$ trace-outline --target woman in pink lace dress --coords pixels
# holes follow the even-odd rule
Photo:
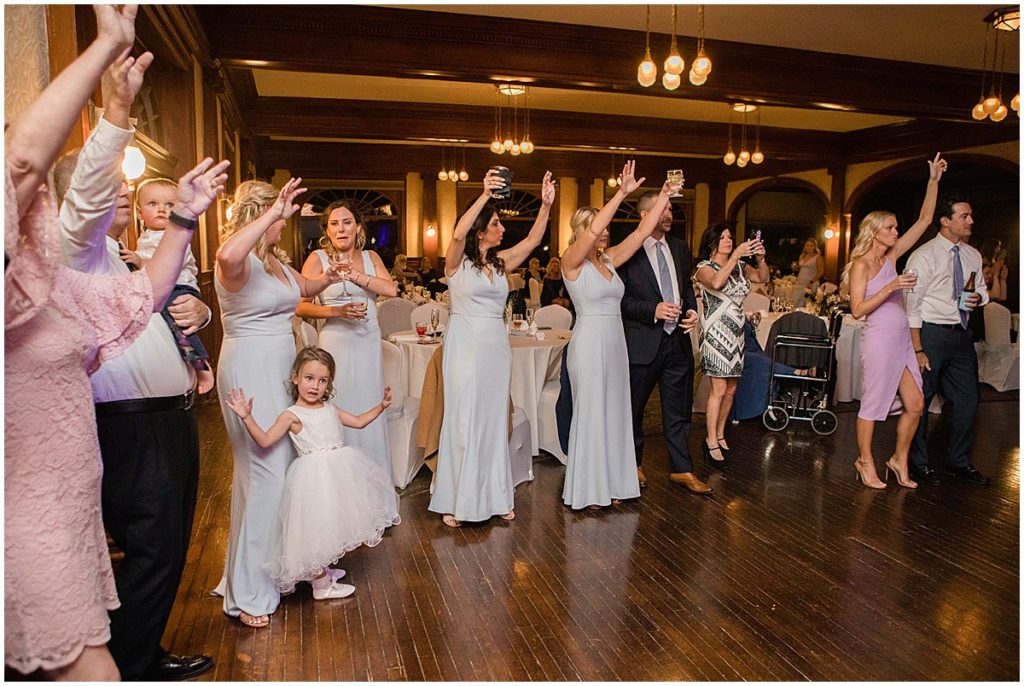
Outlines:
[[[110,637],[107,611],[119,606],[100,511],[101,466],[89,374],[127,348],[144,329],[153,312],[159,312],[174,283],[192,232],[181,227],[168,234],[146,269],[121,278],[93,277],[58,265],[57,216],[44,177],[104,69],[133,42],[134,6],[96,8],[100,37],[6,128],[5,214],[5,422],[5,662],[25,675],[41,668],[47,677],[71,680],[116,680],[119,673],[105,646]],[[195,219],[224,187],[226,162],[209,169],[209,159],[181,179],[176,214]]]

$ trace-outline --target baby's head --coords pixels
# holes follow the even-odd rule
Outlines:
[[[322,400],[326,401],[333,397],[334,393],[333,383],[336,369],[335,361],[330,353],[318,347],[310,346],[304,348],[298,353],[292,366],[289,383],[289,389],[293,402],[297,402],[300,397],[305,401],[312,404]]]
[[[142,182],[136,190],[135,195],[136,204],[139,215],[145,227],[154,230],[164,230],[167,225],[169,215],[177,196],[177,184],[168,178],[153,178]]]

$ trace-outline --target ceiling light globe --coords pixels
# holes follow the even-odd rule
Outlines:
[[[508,151],[512,149],[514,142],[511,138],[506,138],[503,143],[503,146],[504,150]]]
[[[521,152],[528,155],[532,153],[535,149],[533,142],[527,139],[521,143]]]
[[[509,151],[512,156],[518,156],[521,152],[521,147],[519,143],[514,143]]]
[[[448,171],[449,180],[453,182],[457,182],[459,178],[459,174],[456,170],[452,169]]]
[[[998,109],[1001,104],[1000,99],[994,95],[991,95],[983,101],[983,108],[985,113],[989,115],[993,114]]]
[[[757,165],[762,163],[765,159],[763,154],[760,150],[756,150],[751,156],[750,160],[753,164]]]
[[[1000,104],[996,111],[991,114],[991,119],[996,122],[999,122],[1005,119],[1009,112],[1009,110],[1004,104]]]
[[[467,171],[463,170],[459,172],[458,176],[459,180],[464,182],[469,180],[469,175]]]
[[[978,121],[981,121],[987,118],[988,114],[984,110],[983,102],[979,101],[972,110],[971,114],[972,118]]]
[[[667,72],[663,75],[662,82],[666,90],[672,91],[678,88],[681,82],[681,77],[677,74],[672,74]]]
[[[611,176],[606,180],[607,186],[608,186],[613,188],[617,186],[618,183],[616,177],[612,176]]]
[[[448,180],[448,174],[446,170],[440,170],[438,173],[437,177],[439,181],[444,181]]]
[[[490,144],[490,151],[495,154],[502,154],[504,150],[503,146],[501,141],[494,139]]]
[[[739,162],[743,162],[744,165],[750,160],[751,156],[750,152],[746,150],[742,150],[739,154],[737,160]]]
[[[745,160],[742,156],[737,158],[736,163],[737,167],[743,168],[747,165],[748,161],[746,158]]]
[[[689,80],[692,85],[696,86],[700,86],[706,83],[707,79],[708,78],[706,74],[698,74],[691,68],[689,75]]]
[[[691,70],[698,75],[707,76],[712,70],[712,61],[702,50],[692,64]]]
[[[657,68],[653,61],[648,58],[638,66],[637,77],[639,84],[644,87],[649,87],[653,85],[657,78]]]
[[[1018,92],[1011,101],[1011,108],[1019,114],[1020,111],[1019,94]]]
[[[733,150],[730,148],[727,152],[723,157],[723,163],[727,165],[731,165],[735,163],[737,158]]]
[[[674,75],[681,75],[685,66],[685,62],[679,53],[674,51],[674,52],[670,54],[664,63],[664,68],[665,72]]]

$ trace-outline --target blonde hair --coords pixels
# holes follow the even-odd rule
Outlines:
[[[220,239],[222,244],[243,227],[247,226],[266,213],[276,200],[280,192],[272,185],[263,181],[249,180],[239,185],[235,192],[231,206],[231,219],[221,228]],[[284,264],[290,264],[290,259],[285,251],[276,245],[272,246],[268,245],[265,234],[261,235],[253,249],[257,257],[262,263],[266,272],[272,274],[271,257],[275,257]]]
[[[157,178],[146,179],[137,186],[134,193],[136,205],[141,207],[140,203],[143,190],[150,186],[159,187],[167,187],[177,191],[178,184],[172,180],[164,177],[155,177]]]
[[[599,210],[592,206],[584,206],[577,209],[572,216],[570,224],[572,229],[572,234],[569,240],[569,245],[573,245],[577,239],[581,236],[584,231],[588,230],[595,216],[598,214]]]
[[[859,225],[857,237],[847,263],[844,268],[842,276],[841,283],[848,283],[850,272],[854,263],[870,251],[877,233],[887,218],[896,216],[891,212],[885,211],[874,211],[865,216]]]

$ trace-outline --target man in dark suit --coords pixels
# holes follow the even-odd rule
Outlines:
[[[713,489],[694,474],[687,444],[691,423],[693,376],[693,351],[688,333],[697,323],[696,301],[691,282],[692,256],[685,242],[668,235],[673,219],[671,203],[665,208],[659,224],[637,252],[618,271],[626,287],[621,306],[629,360],[633,427],[638,476],[642,488],[647,484],[641,467],[644,438],[642,425],[644,410],[655,384],[659,384],[664,434],[671,462],[670,479],[697,494],[710,494]],[[658,191],[651,191],[640,197],[638,207],[643,218],[654,205]]]

